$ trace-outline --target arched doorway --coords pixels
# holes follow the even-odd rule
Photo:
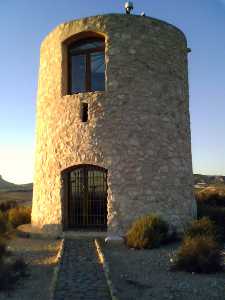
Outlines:
[[[107,170],[98,166],[90,165],[77,165],[79,166],[71,167],[63,172],[64,192],[64,227],[70,229],[89,229],[97,230],[95,229],[105,230],[107,227]]]

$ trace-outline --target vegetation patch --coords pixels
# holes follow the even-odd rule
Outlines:
[[[126,235],[126,243],[128,247],[138,249],[142,249],[158,247],[165,241],[166,241],[168,233],[168,227],[167,223],[158,216],[156,215],[148,215],[140,218],[135,221]]]
[[[31,221],[31,208],[29,207],[24,207],[20,206],[22,207],[16,207],[8,210],[7,213],[8,220],[13,227],[16,227],[23,224],[29,224]]]
[[[198,203],[212,206],[216,206],[225,207],[225,187],[217,186],[210,186],[208,187],[207,187],[202,190],[195,193],[195,196]]]
[[[185,235],[185,237],[193,238],[197,236],[207,236],[217,239],[217,234],[218,234],[216,226],[214,222],[212,221],[207,217],[206,217],[201,218],[201,219],[193,221],[190,227],[186,230]]]
[[[16,258],[7,250],[6,243],[6,239],[11,230],[12,229],[22,224],[30,223],[31,219],[31,208],[29,207],[18,206],[18,202],[15,200],[10,200],[6,199],[0,203],[0,291],[5,291],[10,292],[14,286],[17,281],[23,276],[27,275],[27,267],[23,260]],[[8,193],[1,193],[2,197],[4,195]],[[0,200],[2,200],[1,196]]]
[[[221,246],[219,240],[218,229],[213,221],[206,217],[192,222],[191,226],[185,232],[183,240],[180,247],[178,251],[174,262],[172,266],[172,270],[183,270],[188,272],[205,273],[211,273],[223,270],[222,269],[222,261]]]
[[[11,201],[7,201],[0,203],[0,211],[5,212],[10,209],[16,207],[18,205],[16,201],[12,200]]]
[[[9,229],[10,225],[9,226],[7,215],[1,211],[0,212],[0,233],[1,235],[6,233]]]
[[[217,227],[217,231],[219,232],[220,239],[224,241],[225,239],[225,187],[218,186],[218,187],[214,186],[210,186],[200,191],[195,193],[197,204],[198,218],[207,217],[214,222],[214,223]]]
[[[206,216],[216,224],[218,233],[220,237],[220,238],[223,242],[225,239],[225,208],[208,206],[209,205],[198,205],[198,217],[200,218],[204,216]]]
[[[179,249],[173,266],[172,267],[173,270],[183,270],[188,272],[205,273],[210,273],[217,272],[222,270],[221,251],[219,244],[215,240],[212,236],[197,235],[194,237],[185,237]]]

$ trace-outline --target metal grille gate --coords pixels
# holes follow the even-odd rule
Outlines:
[[[107,171],[104,169],[96,166],[88,165],[84,165],[76,167],[69,172],[67,177],[68,183],[68,228],[89,228],[105,230],[107,226]]]

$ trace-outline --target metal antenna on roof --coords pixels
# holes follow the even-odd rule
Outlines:
[[[131,11],[134,9],[133,2],[129,1],[128,0],[125,4],[126,15],[127,14],[131,14]]]

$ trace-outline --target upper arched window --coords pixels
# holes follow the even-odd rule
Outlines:
[[[105,91],[105,43],[104,38],[91,37],[77,41],[68,46],[69,66],[69,93],[71,94],[83,92],[100,91]]]

